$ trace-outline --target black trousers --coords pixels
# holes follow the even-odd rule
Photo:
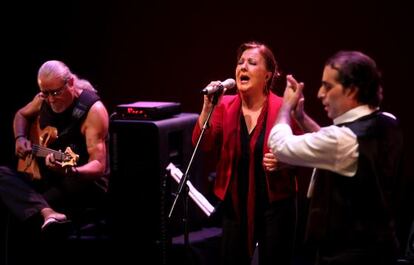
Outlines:
[[[257,239],[258,249],[259,265],[277,264],[280,265],[288,265],[292,264],[296,224],[296,203],[294,198],[287,199],[271,203],[257,219],[256,217],[255,235]],[[244,220],[238,221],[232,212],[224,210],[223,215],[222,264],[231,265],[248,265],[252,262],[248,251],[247,236],[247,228]]]
[[[103,190],[92,182],[82,181],[74,177],[64,177],[58,180],[53,180],[53,185],[48,185],[51,183],[45,183],[42,181],[37,182],[28,180],[25,175],[7,167],[0,167],[0,198],[2,202],[11,212],[15,216],[22,221],[26,220],[39,213],[41,209],[48,207],[55,208],[53,209],[67,213],[68,209],[87,207],[92,207],[100,202],[105,195]]]
[[[0,167],[0,198],[3,203],[19,220],[23,221],[29,218],[38,213],[43,208],[49,207],[48,203],[42,195],[40,194],[24,180],[24,176],[20,173],[7,167]]]

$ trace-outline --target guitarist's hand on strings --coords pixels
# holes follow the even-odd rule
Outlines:
[[[26,137],[18,137],[16,140],[15,148],[15,152],[18,157],[23,159],[29,154],[32,152],[32,148],[31,143]]]

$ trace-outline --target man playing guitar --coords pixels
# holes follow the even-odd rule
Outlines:
[[[38,71],[38,83],[40,91],[29,103],[16,112],[13,126],[16,143],[15,149],[16,155],[20,158],[18,172],[6,167],[0,167],[0,198],[5,206],[21,221],[27,220],[37,216],[41,217],[41,229],[44,230],[67,221],[70,217],[72,207],[81,207],[92,201],[96,201],[107,189],[109,171],[107,147],[108,127],[109,120],[107,111],[93,87],[88,81],[78,78],[63,62],[51,60],[44,63]]]

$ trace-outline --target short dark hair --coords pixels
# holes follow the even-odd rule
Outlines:
[[[279,69],[278,64],[273,53],[270,48],[266,45],[257,41],[253,41],[249,42],[246,42],[240,45],[237,51],[237,62],[238,62],[244,51],[255,48],[259,49],[260,53],[263,57],[265,59],[266,67],[268,71],[272,72],[272,78],[269,79],[266,86],[267,90],[266,92],[268,92],[274,88],[276,84],[276,81],[280,75],[279,73]]]
[[[358,88],[357,97],[358,102],[366,104],[372,107],[378,107],[382,101],[383,95],[382,97],[381,75],[374,60],[360,51],[340,51],[326,61],[325,66],[329,66],[338,71],[338,76],[337,81],[341,83],[346,89],[354,86]]]

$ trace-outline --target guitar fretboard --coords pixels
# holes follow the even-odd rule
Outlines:
[[[40,157],[45,157],[49,154],[51,153],[53,154],[55,159],[59,161],[63,161],[67,159],[67,155],[65,153],[58,151],[45,147],[34,144],[33,146],[32,144],[32,152],[35,156]]]

